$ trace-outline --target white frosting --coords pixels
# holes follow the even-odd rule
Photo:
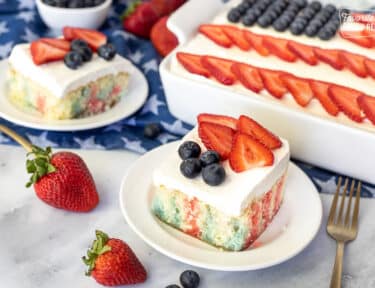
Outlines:
[[[356,89],[372,96],[375,95],[374,85],[375,81],[372,77],[360,78],[348,70],[339,71],[326,64],[321,62],[315,66],[311,66],[300,60],[293,63],[286,62],[273,55],[266,57],[260,55],[253,49],[249,51],[243,51],[236,47],[226,48],[220,46],[201,34],[197,34],[189,41],[178,50],[200,55],[211,55],[229,59],[253,65],[258,67],[289,72],[300,77],[314,79],[338,84]],[[295,110],[305,112],[325,118],[347,125],[370,131],[375,133],[375,127],[366,119],[361,123],[354,122],[341,112],[335,117],[327,113],[317,99],[313,99],[308,106],[304,108],[298,105],[290,94],[285,95],[282,100],[276,99],[265,90],[257,94],[247,89],[239,83],[231,86],[226,86],[207,78],[189,72],[173,57],[171,64],[170,70],[177,75],[197,81],[211,84],[215,83],[221,87],[253,97],[258,97],[274,103],[282,103]],[[296,36],[288,32],[278,32],[271,28],[267,29],[255,26],[251,27],[245,27],[241,24],[234,24],[238,27],[248,29],[255,33],[270,35],[276,37],[294,40],[300,42],[310,45],[328,49],[341,49],[364,55],[369,58],[375,59],[375,49],[367,49],[354,44],[337,36],[329,41],[325,41],[315,38],[310,38],[306,36]],[[228,24],[226,17],[227,9],[216,17],[212,22],[216,24]],[[231,1],[231,6],[235,5]]]
[[[89,62],[85,62],[82,66],[75,70],[70,69],[66,67],[63,61],[55,61],[40,65],[36,65],[33,63],[30,51],[30,44],[19,44],[14,47],[9,57],[9,62],[15,70],[39,84],[47,89],[58,98],[62,98],[67,93],[91,81],[95,81],[99,78],[109,74],[116,74],[120,72],[127,72],[131,74],[132,66],[130,62],[117,54],[111,61],[107,61],[101,58],[95,53]]]
[[[163,185],[169,189],[177,190],[191,197],[195,197],[199,200],[204,202],[216,208],[227,215],[239,216],[248,205],[253,198],[268,191],[285,172],[288,166],[290,153],[289,152],[289,145],[287,141],[282,139],[283,144],[281,148],[273,150],[274,156],[274,163],[272,166],[256,168],[239,173],[234,172],[231,168],[228,160],[223,162],[226,173],[225,181],[220,186],[210,186],[205,183],[200,175],[193,179],[188,179],[181,174],[179,167],[182,160],[179,157],[177,150],[172,153],[159,168],[154,171],[153,178],[154,184],[157,186]],[[195,128],[185,136],[182,141],[190,140],[198,142],[204,152],[205,150],[204,145],[201,141],[198,135],[197,128]]]

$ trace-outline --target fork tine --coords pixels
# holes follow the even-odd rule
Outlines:
[[[341,224],[342,222],[342,217],[344,205],[345,199],[346,197],[346,193],[349,181],[348,176],[345,180],[345,184],[344,185],[342,194],[341,199],[339,211],[339,214],[336,222],[337,224]]]
[[[360,180],[357,187],[356,196],[356,200],[354,208],[352,224],[352,228],[357,229],[358,225],[358,221],[359,207],[360,198],[361,186],[361,182]]]
[[[334,223],[334,219],[337,203],[339,193],[341,185],[342,179],[341,175],[338,179],[338,182],[336,190],[333,201],[331,205],[328,221],[328,224],[332,224]]]
[[[345,224],[343,225],[347,226],[349,222],[349,217],[351,214],[351,203],[354,189],[355,185],[355,180],[352,180],[351,186],[350,188],[350,192],[349,196],[348,205],[345,218]]]

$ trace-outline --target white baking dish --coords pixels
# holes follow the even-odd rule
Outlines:
[[[194,81],[171,73],[170,68],[171,60],[175,54],[197,30],[199,24],[210,21],[223,7],[223,2],[219,0],[205,0],[204,4],[199,0],[190,0],[171,16],[167,26],[177,35],[180,45],[169,55],[162,62],[160,66],[160,72],[165,91],[167,102],[171,113],[176,117],[190,124],[195,124],[197,115],[202,112],[226,114],[236,116],[240,114],[250,114],[259,121],[276,133],[290,142],[293,157],[309,163],[375,184],[375,133],[351,127],[329,120],[291,109],[281,104],[270,102],[257,97],[250,97],[224,89],[218,85]]]

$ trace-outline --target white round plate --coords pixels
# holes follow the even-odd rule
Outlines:
[[[223,251],[185,234],[159,221],[151,212],[151,200],[153,195],[152,182],[152,173],[169,154],[177,150],[178,142],[173,142],[153,150],[139,158],[125,176],[122,183],[120,194],[120,203],[123,214],[131,228],[147,243],[160,252],[172,258],[192,265],[214,270],[235,271],[253,270],[268,267],[283,262],[299,253],[312,241],[319,229],[322,217],[322,204],[318,193],[315,187],[308,177],[294,164],[290,163],[286,182],[284,202],[271,224],[256,242],[256,246],[240,252]]]
[[[133,72],[130,78],[128,93],[111,109],[103,113],[85,118],[65,120],[46,120],[36,116],[28,114],[16,108],[8,99],[6,91],[6,74],[8,67],[8,61],[3,59],[0,63],[0,117],[19,125],[31,128],[54,131],[74,131],[90,129],[101,127],[113,123],[131,115],[141,108],[148,96],[148,83],[141,71],[134,66]]]

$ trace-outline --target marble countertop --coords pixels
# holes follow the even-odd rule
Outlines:
[[[274,267],[256,271],[244,272],[218,272],[193,267],[168,258],[148,246],[129,228],[120,211],[118,196],[122,178],[127,169],[140,156],[126,151],[78,151],[90,168],[96,181],[101,200],[99,205],[92,213],[82,214],[70,213],[47,206],[36,197],[32,189],[26,189],[24,185],[28,178],[25,171],[25,153],[21,148],[10,146],[0,146],[0,233],[1,237],[0,254],[0,287],[9,288],[80,287],[101,287],[92,279],[84,275],[85,267],[81,260],[94,237],[94,229],[101,229],[114,237],[123,239],[130,245],[146,267],[149,277],[146,283],[135,287],[162,287],[178,282],[179,275],[183,270],[191,268],[199,272],[201,279],[201,288],[208,287],[276,287],[280,288],[301,287],[328,287],[335,253],[335,242],[326,235],[325,226],[321,227],[318,235],[304,251],[290,260]],[[375,200],[362,199],[360,214],[360,230],[357,240],[347,246],[344,269],[344,287],[375,287],[375,232],[373,219],[375,219]],[[324,222],[325,224],[332,196],[321,194],[324,210]]]

